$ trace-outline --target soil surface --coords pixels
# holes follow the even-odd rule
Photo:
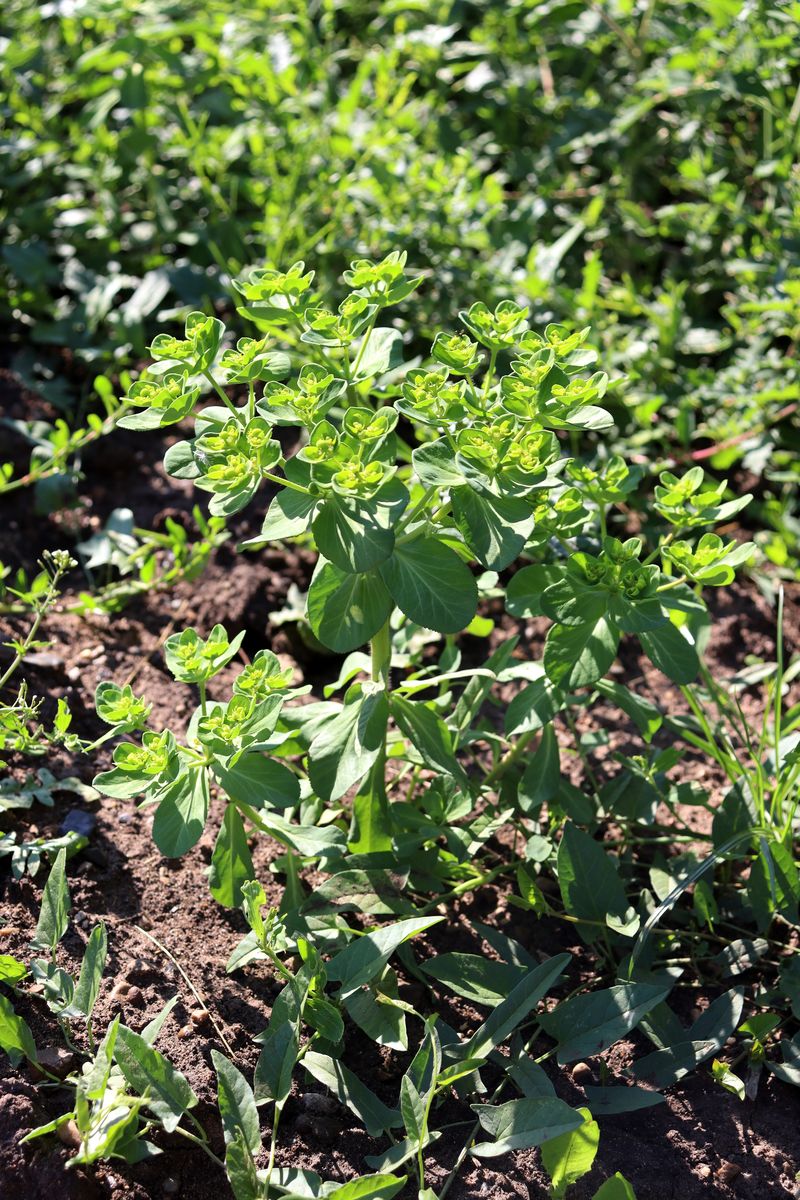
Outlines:
[[[205,880],[217,824],[214,812],[202,841],[181,860],[162,859],[151,838],[152,810],[107,798],[88,805],[61,794],[53,807],[5,813],[1,829],[35,836],[56,835],[69,812],[79,809],[97,818],[88,847],[68,865],[74,918],[59,961],[72,970],[93,925],[102,918],[109,928],[110,957],[94,1023],[100,1031],[117,1012],[134,1030],[142,1027],[176,994],[179,998],[158,1045],[188,1078],[201,1102],[196,1112],[218,1153],[223,1149],[209,1051],[219,1048],[250,1076],[259,1052],[253,1038],[265,1028],[279,984],[264,963],[227,975],[224,964],[246,928],[242,916],[214,903]],[[135,598],[121,614],[82,616],[68,610],[87,580],[76,571],[46,625],[48,654],[25,670],[33,691],[45,697],[45,717],[64,696],[74,713],[74,731],[89,738],[103,731],[93,712],[93,690],[101,679],[132,683],[153,705],[154,724],[179,726],[197,703],[191,689],[174,683],[161,665],[160,646],[171,631],[192,625],[204,634],[219,620],[232,632],[245,628],[244,662],[265,645],[290,659],[315,698],[338,673],[339,659],[308,651],[288,626],[270,626],[270,614],[286,606],[290,586],[307,587],[313,563],[310,556],[287,548],[237,556],[233,545],[247,527],[243,521],[197,581]],[[606,1177],[620,1170],[643,1200],[800,1196],[800,1093],[765,1074],[755,1100],[742,1102],[713,1084],[705,1066],[670,1091],[664,1104],[638,1113],[602,1118],[600,1148],[593,1171],[568,1193],[575,1200],[591,1197]],[[228,1191],[220,1172],[194,1148],[176,1137],[159,1139],[164,1155],[132,1168],[123,1163],[65,1171],[69,1150],[51,1137],[20,1146],[27,1130],[65,1111],[66,1091],[36,1084],[29,1069],[12,1070],[3,1056],[0,1067],[0,1198],[152,1200],[170,1196],[217,1200]],[[58,516],[38,515],[29,489],[14,493],[0,505],[0,556],[6,564],[31,570],[42,550],[72,545],[98,529],[116,506],[131,507],[138,525],[160,529],[167,515],[187,522],[196,497],[189,486],[166,479],[159,464],[167,439],[118,431],[85,452],[79,507]],[[363,1159],[388,1147],[364,1134],[348,1110],[320,1098],[320,1087],[300,1067],[280,1128],[277,1163],[305,1167],[342,1182],[366,1170]],[[416,957],[457,949],[492,955],[470,921],[489,923],[518,939],[535,957],[571,950],[573,985],[596,974],[596,966],[572,927],[513,908],[504,883],[452,904],[449,919],[413,944]],[[749,658],[774,658],[774,612],[753,585],[744,582],[710,599],[716,619],[708,657],[713,671],[728,676]],[[488,1160],[468,1159],[448,1194],[452,1200],[547,1197],[547,1183],[535,1150]],[[39,907],[43,874],[15,882],[0,859],[0,952],[26,958]],[[408,1056],[382,1050],[350,1027],[343,1058],[386,1102],[394,1104]],[[426,1160],[429,1185],[437,1192],[455,1162],[474,1119],[468,1107],[452,1098],[436,1123],[450,1126]],[[430,997],[414,979],[405,979],[400,993],[427,1012],[435,1006],[455,1029],[467,1036],[486,1014],[438,987]],[[617,676],[667,706],[680,706],[680,694],[630,646],[624,645]],[[594,760],[602,765],[614,751],[642,753],[642,742],[616,710],[599,708],[580,727],[606,730],[610,738]],[[580,1105],[586,1083],[599,1082],[598,1061],[589,1069],[549,1070],[560,1097]],[[61,1044],[44,1005],[30,997],[15,1002],[42,1048]],[[253,845],[254,864],[272,902],[279,901],[283,881],[270,868],[281,849],[264,837]],[[687,976],[672,999],[685,1023],[717,993]],[[523,634],[518,654],[540,656],[545,625],[516,623],[497,612],[496,640],[512,630]],[[724,780],[706,763],[688,752],[673,777],[697,781],[719,800]],[[109,762],[104,751],[92,763],[61,754],[45,764],[58,777],[77,773],[86,782]],[[614,1047],[604,1058],[612,1081],[648,1043],[635,1037]],[[5,416],[32,416],[32,399],[14,391],[6,375]],[[788,650],[796,649],[799,596],[795,589],[787,597]],[[583,764],[574,754],[564,758],[576,785],[583,781]],[[25,447],[12,436],[3,456],[25,462]],[[3,640],[25,627],[14,617],[1,621]],[[757,713],[758,688],[744,693],[745,712]],[[463,653],[475,656],[486,647],[466,638]],[[45,762],[10,763],[15,775]],[[224,690],[232,668],[215,681],[212,695]],[[706,813],[690,809],[700,831]],[[666,747],[672,736],[662,731],[656,743]]]

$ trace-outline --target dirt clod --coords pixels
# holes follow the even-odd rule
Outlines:
[[[59,1140],[65,1145],[71,1148],[76,1148],[80,1146],[81,1142],[81,1137],[79,1129],[75,1121],[71,1119],[58,1126],[57,1133]]]
[[[584,1086],[592,1080],[593,1074],[591,1067],[586,1062],[579,1062],[572,1068],[571,1077],[574,1083],[578,1086]]]
[[[742,1168],[738,1165],[727,1160],[723,1160],[716,1172],[717,1178],[724,1183],[729,1184],[741,1174]]]

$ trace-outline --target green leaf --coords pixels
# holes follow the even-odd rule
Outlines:
[[[568,571],[548,587],[542,599],[542,606],[544,613],[559,624],[571,626],[593,625],[608,613],[609,593],[604,589],[583,585]]]
[[[791,924],[796,924],[798,916],[798,898],[800,894],[800,880],[791,850],[777,842],[769,842],[762,836],[759,840],[759,855],[752,863],[748,883],[747,894],[755,916],[758,929],[763,932],[769,928],[774,915],[778,913]]]
[[[360,353],[360,362],[354,378],[356,383],[385,374],[401,365],[403,361],[403,343],[401,331],[393,328],[382,327],[374,329],[369,333],[366,345]]]
[[[209,802],[208,779],[204,768],[184,770],[166,792],[158,805],[153,824],[153,838],[160,851],[167,857],[180,857],[195,845],[202,835],[207,818]]]
[[[303,855],[316,858],[331,855],[340,857],[346,842],[345,834],[335,825],[316,826],[295,824],[282,818],[276,813],[269,812],[260,816],[260,824],[263,830],[281,844]]]
[[[613,1115],[636,1111],[664,1103],[666,1098],[659,1092],[634,1085],[632,1086],[614,1086],[600,1087],[586,1086],[584,1090],[589,1109],[595,1115]]]
[[[650,1053],[635,1062],[632,1068],[632,1073],[634,1077],[656,1088],[667,1087],[678,1081],[695,1068],[703,1061],[716,1053],[719,1047],[715,1039],[691,1039],[687,1034],[686,1039]]]
[[[457,1049],[459,1059],[472,1058],[476,1059],[485,1058],[494,1047],[502,1043],[533,1010],[555,982],[570,960],[570,955],[565,953],[552,957],[527,973],[498,1006],[467,1042],[449,1049]]]
[[[353,1180],[326,1193],[326,1200],[389,1200],[401,1190],[406,1182],[407,1176],[398,1177],[392,1174],[377,1174]]]
[[[573,689],[589,685],[600,679],[609,670],[616,656],[620,636],[611,624],[603,617],[593,623],[572,626],[554,625],[550,630],[546,640],[543,661],[548,675],[553,682],[566,689]]]
[[[340,994],[346,996],[373,979],[380,973],[393,953],[401,944],[444,920],[441,916],[411,918],[376,929],[355,938],[327,964],[328,980],[341,983]]]
[[[521,1048],[521,1041],[516,1045],[512,1042],[510,1064],[507,1068],[507,1073],[526,1098],[532,1099],[555,1098],[555,1090],[552,1083],[542,1067],[529,1057]]]
[[[173,1067],[161,1053],[152,1047],[140,1036],[125,1026],[119,1025],[114,1054],[115,1059],[126,1080],[138,1095],[147,1097],[146,1104],[169,1133],[175,1130],[186,1112],[197,1104],[197,1098],[185,1077]]]
[[[579,1127],[582,1123],[582,1116],[562,1101],[555,1098],[538,1099],[517,1099],[498,1106],[479,1104],[472,1105],[482,1126],[491,1136],[493,1140],[475,1144],[470,1152],[477,1157],[497,1157],[510,1151],[538,1146],[547,1141]]]
[[[595,1194],[593,1200],[636,1200],[634,1190],[628,1181],[618,1172],[604,1182]]]
[[[107,958],[107,934],[105,924],[100,922],[92,931],[86,946],[78,980],[70,1007],[90,1019],[98,995]],[[65,1015],[72,1015],[68,1009]]]
[[[677,1028],[672,1028],[672,1020],[667,1029],[670,1039],[669,1044],[637,1060],[632,1067],[633,1076],[659,1088],[670,1086],[720,1050],[739,1024],[744,1002],[744,988],[733,988],[713,1001],[685,1033],[676,1021]],[[652,1037],[651,1027],[655,1013],[648,1020],[647,1032]]]
[[[238,1131],[242,1136],[245,1144],[251,1155],[256,1156],[261,1150],[261,1140],[259,1118],[253,1093],[243,1074],[222,1054],[212,1047],[211,1056],[218,1082],[218,1102],[226,1145],[234,1142]]]
[[[369,869],[353,869],[339,871],[317,886],[304,904],[301,911],[305,915],[313,913],[354,911],[374,915],[405,915],[414,910],[414,906],[403,893],[408,874],[381,868]]]
[[[370,1136],[377,1137],[402,1124],[402,1119],[398,1110],[389,1108],[344,1065],[330,1056],[311,1051],[302,1058],[302,1065],[314,1079],[328,1087],[342,1104],[347,1106],[361,1120]]]
[[[469,791],[469,780],[456,758],[451,733],[433,709],[424,702],[409,701],[395,694],[391,701],[391,714],[398,727],[418,752],[424,764],[437,772],[455,780],[464,791]]]
[[[23,1057],[34,1063],[37,1061],[37,1052],[32,1033],[26,1022],[16,1014],[10,1002],[4,995],[0,994],[0,1046],[8,1055],[15,1067]]]
[[[0,955],[0,982],[13,987],[20,981],[26,977],[28,970],[24,963],[10,955]]]
[[[528,761],[518,787],[517,797],[520,810],[527,815],[535,814],[545,804],[557,798],[561,783],[561,773],[558,741],[552,723],[543,728],[539,745],[532,757]]]
[[[312,742],[309,753],[309,777],[315,793],[326,801],[337,800],[362,778],[374,763],[383,749],[389,709],[385,691],[376,689],[362,694],[345,705],[337,715],[328,721]]]
[[[293,807],[300,802],[300,787],[298,778],[286,767],[280,763],[269,759],[259,752],[246,752],[229,768],[218,762],[213,763],[213,771],[229,798],[236,803],[247,804],[256,809]]]
[[[216,841],[209,870],[209,889],[217,902],[228,907],[240,907],[242,903],[242,884],[254,877],[254,868],[241,815],[233,804],[228,804]]]
[[[420,481],[425,487],[454,488],[465,484],[466,480],[464,475],[457,463],[455,453],[448,441],[442,438],[424,444],[415,448],[412,453],[412,459],[415,471]]]
[[[615,704],[633,720],[647,743],[651,742],[654,735],[662,725],[663,717],[659,709],[653,704],[621,684],[608,680],[599,680],[596,685],[598,691]]]
[[[87,1066],[83,1073],[80,1085],[81,1091],[86,1098],[92,1100],[101,1099],[105,1093],[114,1064],[114,1050],[121,1018],[118,1014],[107,1028],[104,1036],[96,1051],[94,1058]]]
[[[262,1200],[263,1192],[253,1158],[247,1146],[243,1132],[239,1129],[232,1140],[226,1144],[225,1163],[225,1171],[235,1200]]]
[[[511,615],[522,618],[527,618],[544,615],[542,604],[542,597],[545,590],[562,576],[563,568],[555,565],[538,564],[523,568],[514,574],[509,582],[506,594],[506,608]]]
[[[369,641],[387,621],[393,608],[392,599],[380,575],[374,571],[361,574],[353,574],[340,570],[334,564],[320,560],[309,590],[307,600],[308,621],[313,632],[324,645],[337,652],[343,653],[356,649]]]
[[[523,968],[462,952],[451,952],[439,955],[420,964],[421,970],[459,995],[480,1005],[492,1007],[505,999],[526,973]]]
[[[345,997],[343,1003],[350,1018],[376,1043],[394,1050],[404,1051],[408,1049],[408,1036],[406,1027],[405,1008],[399,1001],[396,977],[393,972],[385,972],[380,980],[370,986],[360,988]]]
[[[547,1141],[542,1145],[541,1154],[542,1162],[551,1179],[554,1199],[562,1197],[568,1188],[589,1172],[597,1154],[600,1134],[599,1127],[587,1108],[579,1108],[577,1112],[583,1116],[583,1123],[578,1127]]]
[[[453,550],[435,538],[421,537],[413,541],[396,545],[392,556],[379,567],[380,574],[394,601],[404,614],[417,624],[440,633],[458,633],[468,625],[476,611],[478,595],[476,582],[468,568]]]
[[[386,560],[391,554],[396,541],[391,526],[394,510],[373,500],[358,500],[332,495],[324,504],[313,524],[313,534],[320,553],[342,572],[363,574]]]
[[[262,1040],[261,1053],[258,1058],[254,1083],[256,1100],[260,1102],[264,1100],[273,1100],[279,1108],[283,1107],[292,1088],[292,1077],[297,1059],[299,1046],[296,1027],[289,1021],[285,1021],[274,1029],[271,1024]]]
[[[303,534],[310,526],[320,500],[319,496],[305,494],[285,487],[272,499],[263,523],[261,533],[239,544],[237,550],[258,549],[271,542],[288,540]]]
[[[331,1002],[318,995],[309,997],[306,1002],[303,1015],[308,1024],[319,1033],[328,1042],[335,1046],[341,1042],[344,1036],[344,1021],[337,1007]]]
[[[646,1014],[666,997],[671,989],[671,984],[636,983],[616,985],[610,988],[576,996],[559,1004],[553,1011],[540,1016],[540,1023],[547,1034],[558,1041],[557,1061],[562,1064],[598,1054],[635,1028]]]
[[[423,1141],[426,1131],[426,1108],[423,1098],[408,1075],[404,1075],[401,1081],[400,1098],[400,1107],[405,1129],[410,1138],[418,1143]]]
[[[697,650],[671,622],[658,629],[640,633],[638,636],[644,650],[655,666],[675,683],[685,685],[691,683],[698,673],[700,665]]]
[[[179,1001],[179,996],[175,995],[170,1000],[166,1002],[161,1010],[141,1031],[141,1036],[146,1043],[151,1046],[154,1045],[167,1018]]]
[[[352,820],[348,848],[353,855],[371,855],[391,851],[393,827],[384,777],[382,771],[376,771],[364,778],[352,803]]]
[[[566,822],[557,856],[559,888],[567,911],[582,920],[596,923],[579,926],[579,931],[585,942],[592,943],[602,936],[607,913],[622,917],[627,910],[627,899],[617,868],[598,842],[571,822]]]
[[[539,678],[535,679],[512,699],[506,711],[505,726],[506,735],[530,733],[545,727],[564,706],[564,697],[551,681],[543,675]]]
[[[65,874],[66,849],[62,848],[58,853],[43,891],[41,909],[31,946],[36,949],[49,950],[53,953],[68,927],[70,903],[70,896]]]
[[[454,487],[451,492],[453,515],[457,526],[469,548],[482,565],[493,570],[502,570],[511,564],[521,552],[533,530],[534,520],[531,503],[521,498],[496,496],[486,491],[478,491],[470,486]]]

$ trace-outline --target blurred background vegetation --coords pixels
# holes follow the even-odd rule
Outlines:
[[[453,326],[459,308],[509,297],[530,305],[534,326],[552,319],[593,327],[607,365],[628,383],[611,389],[617,432],[609,447],[661,468],[666,462],[738,472],[756,496],[762,554],[784,574],[797,571],[798,377],[796,342],[800,317],[800,101],[799,4],[730,0],[478,0],[468,3],[439,0],[247,0],[243,4],[123,0],[63,0],[38,6],[7,0],[0,21],[0,302],[5,364],[71,422],[98,402],[94,379],[137,367],[154,330],[194,308],[213,308],[236,326],[229,279],[248,266],[309,260],[321,290],[336,300],[349,260],[404,249],[425,283],[396,318],[403,330],[414,311],[406,355],[424,354],[435,328]]]

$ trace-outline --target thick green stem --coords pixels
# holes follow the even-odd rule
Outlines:
[[[372,678],[374,682],[383,682],[388,690],[389,682],[389,675],[391,663],[391,628],[388,620],[370,641],[371,650]]]

